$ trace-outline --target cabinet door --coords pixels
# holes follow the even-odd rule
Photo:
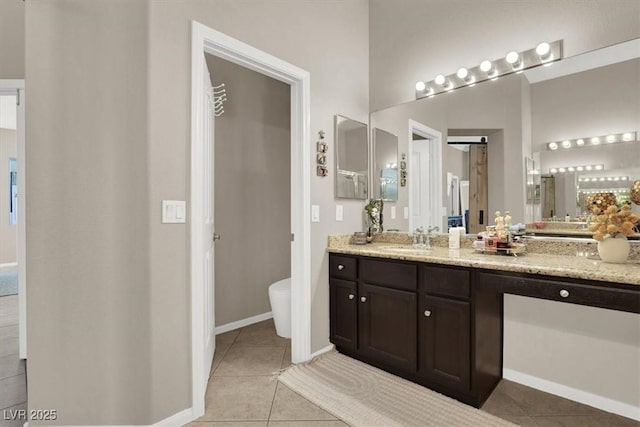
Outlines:
[[[470,304],[467,302],[431,296],[424,294],[419,315],[420,323],[420,337],[419,344],[420,354],[419,373],[432,380],[456,390],[469,391],[470,387]]]
[[[362,354],[392,366],[406,371],[415,372],[417,368],[417,330],[416,321],[417,299],[416,293],[361,283],[359,295],[359,347]]]
[[[356,350],[357,346],[357,287],[356,282],[337,279],[330,279],[330,338],[331,342],[338,346]]]

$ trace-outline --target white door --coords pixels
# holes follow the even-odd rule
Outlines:
[[[203,123],[203,129],[204,147],[202,159],[203,183],[203,216],[202,220],[204,225],[203,233],[204,237],[204,269],[203,273],[204,285],[203,301],[204,309],[204,356],[205,382],[209,376],[215,349],[214,286],[214,232],[214,185],[213,181],[214,173],[214,109],[209,96],[204,96],[204,103],[205,119]],[[204,90],[212,95],[212,87],[210,73],[204,60]]]
[[[417,228],[422,227],[426,231],[432,224],[430,212],[430,184],[429,180],[430,174],[430,165],[429,146],[430,140],[425,139],[423,140],[414,140],[411,156],[410,186],[412,193],[412,199],[410,232],[412,232]]]

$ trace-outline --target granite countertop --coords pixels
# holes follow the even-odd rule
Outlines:
[[[613,264],[587,258],[583,256],[532,253],[516,256],[510,256],[479,253],[469,248],[453,249],[435,246],[431,250],[417,249],[413,250],[410,245],[400,245],[391,243],[373,243],[365,245],[358,245],[336,242],[330,242],[327,252],[393,259],[417,261],[451,265],[553,276],[640,285],[640,262],[636,260],[630,260],[623,264]],[[400,246],[408,249],[398,250]]]

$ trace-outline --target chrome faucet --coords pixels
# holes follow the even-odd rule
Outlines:
[[[439,231],[439,226],[428,227],[426,233],[425,232],[423,227],[421,226],[414,231],[413,238],[413,246],[418,248],[431,249],[430,238],[431,240],[431,233],[434,231]]]

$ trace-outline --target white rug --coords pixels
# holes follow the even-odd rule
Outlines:
[[[351,425],[357,427],[371,427],[376,426],[393,427],[397,426],[436,427],[451,427],[516,426],[509,422],[440,394],[416,384],[333,351],[322,355],[305,364],[293,365],[278,377],[279,381],[318,406]]]

